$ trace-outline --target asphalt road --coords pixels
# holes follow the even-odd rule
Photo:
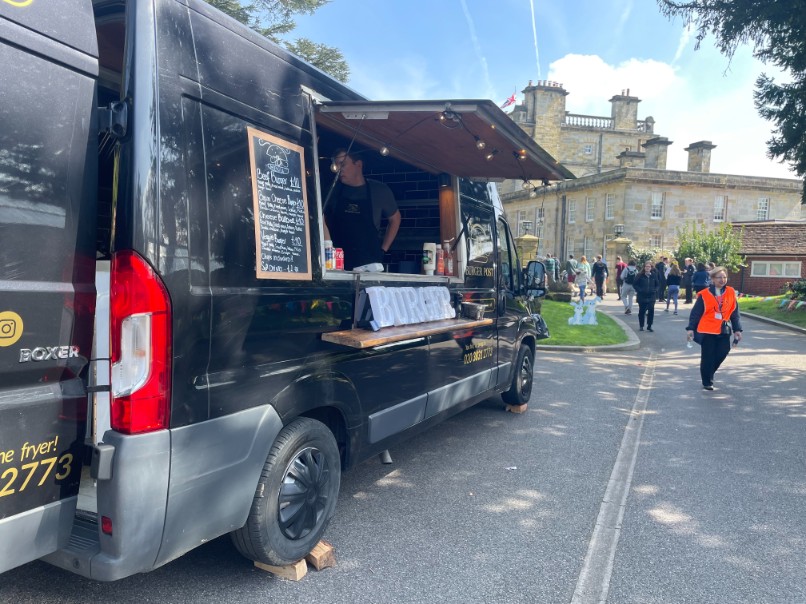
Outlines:
[[[806,602],[806,336],[746,318],[744,340],[718,372],[714,393],[701,390],[698,373],[698,349],[686,350],[683,332],[689,307],[675,317],[658,307],[654,333],[640,332],[640,349],[593,352],[539,351],[534,392],[526,414],[505,413],[499,398],[486,401],[392,451],[392,466],[371,459],[344,476],[337,513],[325,537],[336,547],[337,567],[310,573],[300,582],[284,581],[258,570],[239,556],[227,538],[216,540],[151,573],[109,584],[95,583],[36,561],[0,576],[0,601],[20,603],[198,602],[511,603],[761,603]],[[611,294],[601,307],[637,329],[637,316],[624,317]]]

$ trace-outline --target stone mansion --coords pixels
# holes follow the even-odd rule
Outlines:
[[[525,87],[523,103],[516,106],[511,116],[535,141],[575,175],[576,179],[553,183],[525,183],[521,181],[506,181],[499,184],[499,192],[508,218],[516,237],[529,235],[538,237],[538,256],[550,252],[563,259],[573,252],[574,256],[604,254],[611,267],[617,253],[623,254],[628,242],[639,248],[653,248],[668,252],[676,247],[676,230],[691,221],[713,227],[725,222],[798,221],[806,219],[806,206],[801,205],[802,180],[710,173],[711,152],[717,147],[709,141],[692,142],[687,148],[688,162],[687,171],[666,170],[667,148],[673,142],[655,133],[654,118],[638,119],[638,98],[625,91],[611,98],[611,115],[607,117],[570,114],[565,110],[567,93],[559,83],[542,81]]]

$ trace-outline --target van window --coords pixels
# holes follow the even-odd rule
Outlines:
[[[499,270],[499,283],[501,287],[513,292],[519,291],[521,270],[517,265],[517,257],[515,250],[514,242],[511,237],[511,234],[504,221],[500,217],[498,220],[498,251],[500,267]]]

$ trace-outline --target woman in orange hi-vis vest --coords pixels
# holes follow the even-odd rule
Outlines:
[[[742,330],[736,292],[733,288],[727,285],[727,270],[722,267],[716,267],[710,271],[711,285],[697,293],[697,299],[691,311],[687,328],[688,338],[697,341],[701,346],[700,371],[704,390],[714,390],[713,382],[714,374],[728,355],[732,342],[735,347],[742,338]]]

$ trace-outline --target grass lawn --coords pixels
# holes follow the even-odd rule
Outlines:
[[[539,341],[540,345],[568,345],[591,346],[625,343],[628,339],[622,328],[611,318],[602,312],[597,312],[598,325],[568,325],[568,319],[573,316],[573,308],[569,303],[543,300],[541,313],[548,326],[551,338]]]
[[[771,299],[757,297],[743,297],[739,298],[739,306],[741,312],[747,312],[761,316],[774,319],[782,322],[801,327],[806,328],[806,305],[801,305],[800,309],[789,311],[781,310],[780,305],[784,299],[783,295],[771,297]]]

